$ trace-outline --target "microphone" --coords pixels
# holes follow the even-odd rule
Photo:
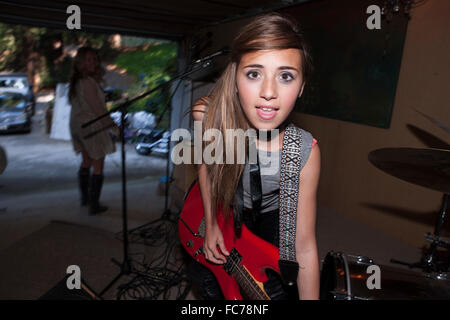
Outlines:
[[[194,64],[205,62],[203,61],[209,60],[217,56],[229,54],[230,50],[228,46],[226,46],[221,49],[203,58],[199,59],[193,62],[196,63]]]

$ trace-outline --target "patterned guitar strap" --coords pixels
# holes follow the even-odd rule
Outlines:
[[[296,259],[295,245],[296,231],[296,223],[299,187],[301,156],[302,135],[300,129],[291,124],[286,127],[283,142],[281,159],[280,178],[279,215],[279,267],[281,277],[284,283],[290,286],[296,283],[299,269],[299,265]]]

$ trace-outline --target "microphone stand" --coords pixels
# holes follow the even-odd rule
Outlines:
[[[125,116],[127,104],[126,102],[121,108],[120,134],[121,140],[121,153],[122,165],[121,169],[122,173],[122,229],[127,231],[127,209],[126,182],[125,147],[125,136],[124,132],[125,124]],[[101,298],[118,279],[123,275],[129,275],[132,271],[132,267],[130,259],[128,250],[129,246],[128,241],[128,237],[124,235],[123,242],[123,260],[121,264],[112,257],[111,261],[120,267],[120,273],[99,293]]]
[[[171,220],[172,213],[168,206],[169,190],[169,186],[172,179],[169,175],[169,165],[170,153],[171,149],[169,140],[166,167],[165,197],[165,203],[164,210],[160,218],[145,224],[134,229],[130,230],[130,234],[137,233],[141,237],[145,239],[147,234],[153,234],[153,231],[150,226],[161,221],[168,221],[174,223],[178,220]],[[216,57],[224,54],[228,54],[230,50],[228,47],[224,47],[216,52],[200,59],[196,60],[188,66],[188,70],[193,65],[197,64],[197,65],[201,64],[202,68],[200,69],[207,68],[211,63],[212,59]],[[177,90],[180,83],[179,82],[177,86],[171,95],[169,99],[169,104],[166,105],[165,109],[157,121],[157,126],[162,119],[162,118],[166,111],[170,109],[170,102],[173,96]],[[170,129],[171,119],[169,116],[169,127]],[[150,229],[147,229],[148,226]]]
[[[166,158],[166,167],[165,196],[165,200],[164,209],[162,215],[157,219],[153,221],[133,229],[128,232],[131,234],[137,234],[142,238],[146,239],[148,234],[153,234],[153,230],[150,226],[160,221],[166,221],[175,222],[170,219],[172,213],[170,209],[168,208],[169,186],[172,178],[169,175],[169,165],[171,148],[170,137],[169,139],[168,146],[168,150]],[[164,111],[161,114],[156,122],[155,128],[161,122],[164,115],[168,109],[170,112],[170,103],[173,96],[177,90],[181,82],[179,82],[171,95],[169,99],[169,103],[165,107]],[[171,120],[169,115],[169,124],[168,126],[170,131],[171,124]]]
[[[100,292],[99,296],[102,297],[122,276],[134,273],[138,274],[139,272],[134,269],[132,265],[128,250],[129,245],[128,238],[127,213],[126,181],[125,149],[125,139],[124,135],[125,119],[125,114],[129,106],[133,103],[141,99],[179,79],[182,79],[193,73],[205,68],[211,64],[211,58],[207,59],[202,59],[197,62],[197,66],[186,72],[169,80],[146,92],[130,100],[128,100],[100,116],[90,121],[83,124],[81,128],[85,128],[100,120],[118,110],[121,110],[121,125],[120,129],[121,143],[122,177],[122,222],[123,244],[123,258],[122,263],[120,263],[112,257],[111,261],[120,267],[120,271],[116,277]],[[100,131],[97,131],[85,137],[86,138],[98,133]]]

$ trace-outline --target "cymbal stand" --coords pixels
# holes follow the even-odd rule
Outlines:
[[[389,260],[393,263],[409,266],[411,268],[419,268],[426,272],[447,272],[449,267],[449,262],[445,263],[437,260],[436,253],[436,249],[439,247],[444,247],[450,250],[450,243],[445,241],[441,240],[440,236],[444,223],[450,195],[448,194],[444,194],[442,202],[441,210],[435,225],[434,234],[432,235],[429,233],[425,236],[427,240],[431,242],[430,246],[427,251],[422,257],[420,261],[415,263],[409,263],[393,259]]]

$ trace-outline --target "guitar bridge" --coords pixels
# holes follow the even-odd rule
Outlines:
[[[230,254],[227,258],[227,260],[223,265],[224,270],[230,275],[233,273],[240,264],[242,260],[242,256],[239,253],[235,248],[233,248],[230,253]]]

